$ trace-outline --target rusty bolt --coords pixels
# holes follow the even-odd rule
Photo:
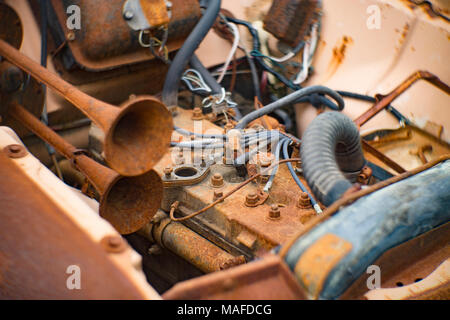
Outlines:
[[[101,239],[100,243],[105,250],[109,253],[119,253],[123,252],[126,248],[127,246],[124,240],[119,236],[108,235]]]
[[[219,190],[215,190],[214,192],[213,201],[215,201],[220,198],[223,197],[223,192]]]
[[[66,36],[66,39],[69,41],[74,41],[76,37],[75,38],[75,33],[73,31],[69,31]]]
[[[298,202],[298,207],[302,209],[308,209],[312,208],[312,205],[309,197],[307,193],[306,192],[302,192],[300,195]]]
[[[272,204],[270,209],[269,212],[269,218],[272,219],[279,219],[281,215],[279,207],[277,204]]]
[[[201,108],[197,107],[196,106],[193,110],[193,113],[191,118],[193,119],[191,120],[202,120],[203,118],[203,114]]]
[[[219,173],[215,173],[211,178],[211,185],[214,187],[219,187],[223,186],[224,182],[223,180],[223,176]]]
[[[170,178],[173,171],[173,168],[171,166],[167,166],[169,167],[164,168],[164,173],[166,177],[166,178]]]
[[[245,203],[246,206],[254,206],[258,203],[259,199],[259,198],[258,194],[254,191],[250,191],[246,196]]]
[[[200,166],[203,168],[206,167],[207,163],[206,165],[206,157],[207,156],[203,155],[201,157],[201,162]]]
[[[3,150],[9,158],[15,158],[13,159],[20,158],[21,158],[27,155],[27,151],[26,150],[22,145],[18,144],[12,144],[7,146],[3,149]]]

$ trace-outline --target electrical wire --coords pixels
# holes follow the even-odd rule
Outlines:
[[[248,114],[241,119],[235,127],[237,129],[241,129],[245,128],[248,124],[254,120],[259,118],[264,115],[272,112],[277,109],[282,107],[293,103],[306,96],[314,94],[325,94],[331,97],[337,102],[338,108],[341,111],[344,107],[344,101],[340,95],[332,89],[322,86],[312,86],[303,88],[296,91],[265,106]]]
[[[164,104],[170,107],[178,105],[178,90],[182,75],[186,66],[201,42],[212,27],[219,13],[221,4],[221,0],[210,0],[205,3],[207,7],[203,15],[192,31],[184,42],[182,46],[178,51],[173,61],[170,65],[163,88],[162,97]]]
[[[320,206],[315,199],[301,181],[298,177],[291,163],[288,163],[288,168],[290,172],[292,177],[298,186],[302,191],[303,192],[307,193],[310,199],[314,209],[318,215],[322,213]],[[288,141],[290,140],[284,140],[282,144],[283,156],[285,159],[289,159],[288,147],[290,142]]]
[[[227,21],[227,26],[229,26],[234,36],[232,47],[224,64],[220,75],[217,80],[218,83],[221,83],[224,77],[228,67],[238,47],[240,40],[240,36],[239,31],[237,27],[234,23],[228,22]]]

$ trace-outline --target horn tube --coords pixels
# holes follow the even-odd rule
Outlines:
[[[104,152],[106,163],[123,176],[134,176],[142,174],[150,170],[162,157],[168,151],[173,126],[171,114],[164,104],[154,97],[148,96],[143,96],[127,101],[119,108],[94,98],[82,92],[59,77],[21,53],[6,42],[0,39],[0,55],[24,71],[53,89],[64,98],[70,102],[80,110],[103,130],[105,134]]]
[[[138,230],[150,221],[160,207],[163,194],[163,186],[162,181],[158,174],[153,170],[138,176],[130,177],[122,176],[110,169],[98,163],[81,152],[45,125],[29,112],[22,106],[15,102],[10,105],[8,110],[9,114],[28,128],[42,139],[51,145],[61,154],[68,159],[72,161],[76,168],[82,172],[94,187],[100,196],[99,204],[100,202],[99,212],[102,217],[111,223],[116,230],[122,234],[128,234]]]

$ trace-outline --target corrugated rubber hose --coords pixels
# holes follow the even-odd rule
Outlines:
[[[364,166],[366,162],[364,158],[358,129],[351,119],[341,113],[333,111],[323,113],[316,117],[308,127],[303,135],[301,149],[301,154],[304,178],[305,177],[314,194],[324,205],[328,206],[337,200],[352,186],[352,182],[345,177],[345,174],[359,172]]]

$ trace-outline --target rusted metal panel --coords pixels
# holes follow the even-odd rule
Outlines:
[[[450,223],[446,223],[440,227],[421,235],[387,251],[372,264],[380,267],[381,275],[381,288],[397,288],[402,285],[404,289],[409,285],[420,281],[429,275],[444,261],[450,257],[449,234],[450,236]],[[365,273],[349,287],[340,298],[344,300],[349,299],[362,299],[366,293],[370,292],[367,286],[367,281],[371,274]],[[422,291],[416,293],[420,295]],[[447,293],[447,299],[450,298]]]
[[[83,0],[52,0],[51,2],[57,16],[59,23],[65,35],[70,35],[67,43],[76,61],[84,68],[94,71],[106,70],[153,59],[151,52],[146,48],[141,47],[138,40],[138,32],[131,30],[122,16],[122,0],[95,1]],[[168,44],[168,50],[172,51],[181,47],[184,39],[196,24],[200,16],[200,9],[197,0],[173,0],[172,16],[169,25]],[[67,16],[66,11],[67,7],[74,4],[79,6],[81,10],[81,22],[82,26],[80,30],[69,30],[66,25]]]
[[[275,0],[265,18],[264,23],[264,28],[276,37],[281,40],[292,46],[295,46],[304,39],[307,33],[314,16],[319,11],[319,1],[315,0]]]
[[[296,281],[295,278],[283,261],[277,256],[269,255],[260,260],[240,266],[228,270],[207,275],[191,280],[179,283],[171,289],[163,294],[163,299],[197,299],[220,300],[241,300],[251,298],[257,300],[282,300],[305,299],[305,294]]]
[[[109,258],[107,253],[99,244],[94,242],[48,197],[2,152],[0,152],[0,175],[2,183],[0,185],[1,218],[0,231],[2,238],[0,242],[0,299],[140,299],[145,298],[144,294],[133,284],[123,271],[118,269]],[[71,265],[76,265],[80,267],[81,273],[81,290],[69,290],[66,284],[69,276],[66,269]]]

